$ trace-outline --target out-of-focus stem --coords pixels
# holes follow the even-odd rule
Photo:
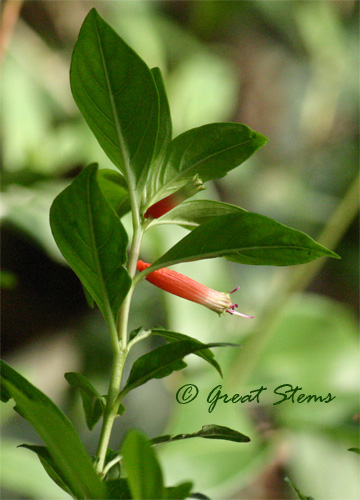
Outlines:
[[[5,54],[6,50],[8,46],[18,18],[20,14],[20,11],[24,0],[7,0],[3,8],[0,24],[0,63],[1,63]]]

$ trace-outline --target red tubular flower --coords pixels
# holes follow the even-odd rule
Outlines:
[[[170,293],[202,305],[219,314],[229,313],[249,318],[254,318],[238,312],[234,310],[239,305],[231,303],[230,294],[238,290],[238,288],[229,293],[219,292],[207,287],[184,275],[175,271],[165,268],[161,269],[153,272],[146,276],[146,280],[158,287]],[[142,271],[152,265],[138,259],[137,270]]]
[[[150,217],[156,219],[160,217],[166,213],[174,208],[182,202],[191,197],[201,190],[206,189],[197,174],[191,180],[187,182],[184,186],[174,193],[166,197],[149,207],[145,213],[144,216],[146,219]]]

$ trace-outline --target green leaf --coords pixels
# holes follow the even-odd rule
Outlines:
[[[144,327],[141,326],[136,329],[132,330],[129,335],[129,339],[130,341],[134,339],[135,337],[139,336],[146,331]]]
[[[168,212],[158,219],[154,219],[148,227],[160,224],[174,224],[179,225],[187,229],[192,230],[202,224],[211,220],[216,217],[233,213],[246,212],[246,210],[231,204],[216,201],[206,200],[191,200],[180,204]]]
[[[211,499],[207,496],[201,493],[197,492],[198,493],[192,493],[189,498],[194,498],[200,500],[209,500]]]
[[[99,15],[93,8],[84,21],[73,54],[70,73],[70,80],[73,97],[89,126],[107,155],[120,170],[132,187],[140,181],[145,182],[148,168],[152,159],[157,137],[159,114],[159,100],[157,88],[150,70],[144,62],[117,34]]]
[[[98,305],[109,325],[115,325],[119,308],[131,285],[131,280],[123,265],[126,261],[126,248],[128,240],[127,235],[120,221],[113,210],[103,196],[97,183],[97,165],[93,164],[83,170],[75,180],[54,200],[50,213],[50,222],[54,238],[60,250],[67,261],[89,292]]]
[[[292,229],[269,218],[255,213],[245,211],[240,213],[233,213],[217,217],[201,225],[181,240],[148,268],[144,274],[147,274],[157,269],[184,262],[223,256],[232,261],[245,264],[260,265],[276,265],[281,266],[307,263],[319,257],[324,256],[339,258],[335,253],[327,249],[302,232]]]
[[[292,488],[297,494],[299,499],[302,500],[314,500],[314,498],[310,496],[306,496],[303,494],[301,492],[291,480],[287,477],[285,477],[284,480],[285,481],[290,484],[290,485]]]
[[[132,429],[125,437],[122,448],[123,464],[133,500],[154,500],[166,498],[164,488],[161,468],[154,451],[148,439],[141,433]]]
[[[71,372],[65,373],[65,377],[69,384],[74,387],[79,389],[82,400],[85,417],[88,428],[91,430],[101,417],[103,414],[105,407],[105,401],[104,399],[93,386],[89,380],[82,374]]]
[[[97,172],[97,180],[100,188],[104,196],[114,209],[117,214],[121,218],[131,209],[127,186],[125,178],[115,171],[110,169],[102,169]]]
[[[167,340],[171,342],[178,341],[183,341],[187,340],[198,344],[203,346],[203,344],[198,340],[184,334],[179,333],[162,329],[163,328],[155,328],[151,330],[153,335],[157,335],[161,336]],[[209,363],[217,370],[221,377],[223,376],[221,368],[219,364],[215,361],[213,352],[209,349],[205,349],[194,353]],[[217,345],[219,346],[221,345],[225,347],[228,346],[234,346],[234,344],[222,343]],[[240,347],[237,344],[236,347]]]
[[[197,173],[203,182],[222,177],[248,159],[253,153],[267,142],[266,138],[262,135],[253,131],[245,125],[236,123],[212,123],[188,131],[178,136],[170,143],[167,153],[166,161],[161,169],[157,172],[156,187],[156,194],[147,204],[146,209],[157,201],[176,191]]]
[[[52,458],[47,448],[43,446],[31,445],[23,444],[18,447],[26,448],[36,453],[39,459],[45,470],[49,476],[58,486],[71,495],[73,494],[66,484],[66,479],[63,478],[61,470],[59,470],[56,464]]]
[[[120,404],[118,410],[117,414],[121,416],[122,415],[125,413],[126,409],[124,405],[122,404]]]
[[[355,453],[360,454],[360,448],[356,447],[351,447],[353,448],[350,448],[347,450]]]
[[[207,349],[213,347],[220,347],[225,345],[222,343],[203,344],[196,340],[189,337],[188,340],[175,341],[169,344],[159,347],[148,353],[138,358],[134,363],[132,367],[126,384],[120,393],[122,398],[130,391],[139,386],[154,378],[162,378],[177,370],[181,369],[185,366],[182,362],[183,357],[201,350]]]
[[[164,165],[168,145],[170,144],[172,137],[172,125],[169,105],[163,80],[160,69],[154,67],[151,71],[156,84],[159,96],[160,113],[159,120],[159,126],[156,144],[152,163],[149,168],[149,173],[147,182],[144,187],[145,191],[143,197],[143,206],[146,206],[147,200],[152,198],[161,187],[160,173]]]
[[[160,111],[158,132],[154,154],[153,159],[154,164],[161,164],[164,158],[167,146],[170,144],[172,136],[172,127],[170,109],[162,76],[159,68],[152,68],[151,72],[158,90]],[[150,183],[153,177],[153,170],[151,166],[150,175]]]
[[[115,500],[128,500],[132,498],[129,488],[127,480],[123,478],[116,479],[112,479],[106,482],[108,490],[108,494],[107,498]]]
[[[169,435],[160,436],[152,439],[151,442],[154,445],[186,439],[199,437],[209,439],[214,439],[227,440],[240,443],[241,442],[250,442],[250,438],[243,434],[230,428],[224,426],[216,425],[210,424],[212,425],[206,425],[201,428],[201,430],[190,434],[181,434],[173,436]]]
[[[173,487],[168,487],[165,489],[165,493],[164,497],[168,499],[169,500],[183,500],[189,497],[193,484],[192,482],[185,482]]]
[[[37,431],[46,444],[51,457],[54,470],[76,498],[81,499],[100,499],[106,497],[103,484],[94,469],[90,459],[83,446],[72,424],[56,405],[43,393],[35,387],[3,361],[1,361],[1,388],[16,401],[15,408]]]
[[[107,467],[109,463],[113,463],[113,464],[110,469],[106,469],[107,471],[105,477],[106,482],[111,481],[109,480],[117,479],[121,477],[121,468],[120,463],[121,457],[119,454],[119,452],[115,451],[110,448],[108,448],[106,453],[105,466]]]
[[[86,287],[81,283],[85,298],[88,305],[91,309],[94,309],[95,307],[95,303],[92,296],[91,295],[88,291]]]

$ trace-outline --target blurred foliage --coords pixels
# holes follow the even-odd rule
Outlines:
[[[269,137],[269,143],[239,169],[208,187],[206,197],[229,202],[272,217],[317,237],[353,181],[358,169],[358,73],[358,2],[354,1],[176,1],[55,1],[23,1],[18,19],[13,1],[5,2],[1,18],[9,27],[7,49],[2,61],[2,190],[0,210],[4,238],[2,283],[3,337],[10,361],[64,407],[92,451],[97,440],[98,425],[92,434],[85,429],[80,400],[66,385],[62,375],[66,371],[80,371],[89,376],[101,394],[106,390],[110,353],[107,331],[97,312],[86,309],[80,287],[65,268],[51,236],[47,215],[53,198],[85,164],[96,161],[103,168],[113,168],[93,137],[72,100],[68,79],[71,54],[81,23],[91,7],[95,8],[150,65],[161,67],[170,101],[175,135],[191,127],[214,121],[239,121]],[[168,483],[194,479],[196,488],[216,498],[293,498],[294,494],[283,479],[287,474],[301,490],[317,499],[356,499],[357,455],[346,450],[357,445],[356,383],[358,379],[356,307],[358,302],[358,228],[352,224],[336,250],[343,261],[328,263],[304,293],[290,297],[269,329],[268,339],[254,370],[238,386],[239,362],[235,352],[216,352],[225,372],[222,382],[195,358],[183,374],[174,374],[168,381],[153,381],[134,392],[111,446],[117,448],[128,427],[142,427],[151,438],[154,434],[193,432],[206,422],[232,427],[251,436],[251,443],[240,449],[236,444],[206,441],[169,444],[159,450]],[[203,341],[230,341],[244,343],[254,328],[251,322],[230,317],[220,319],[206,309],[165,294],[145,283],[136,291],[130,328],[158,324],[193,335]],[[243,312],[259,316],[272,301],[269,291],[280,290],[288,276],[281,269],[253,268],[214,260],[177,266],[178,270],[211,287],[222,291],[242,284],[237,296]],[[4,498],[68,498],[48,481],[36,457],[24,449],[15,449],[15,443],[36,439],[15,414],[3,409],[2,481]],[[229,394],[244,393],[261,385],[269,386],[260,405],[219,405],[210,417],[204,399],[185,406],[176,403],[174,394],[186,382],[196,383],[203,395],[220,382]],[[284,403],[274,407],[272,389],[284,383],[302,386],[305,393],[336,394],[336,399],[328,405]],[[157,227],[144,238],[143,258],[151,262],[186,233],[180,228]],[[147,345],[134,348],[132,360],[160,341],[150,338]]]

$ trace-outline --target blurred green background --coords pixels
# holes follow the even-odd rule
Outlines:
[[[86,164],[94,161],[111,168],[72,100],[68,79],[71,55],[82,21],[93,6],[151,67],[159,66],[163,72],[172,112],[174,136],[191,127],[215,121],[239,121],[270,138],[268,144],[237,170],[210,185],[198,196],[233,203],[299,229],[328,244],[342,257],[342,261],[328,260],[321,269],[308,265],[285,269],[234,265],[221,259],[176,266],[178,270],[217,290],[229,290],[241,285],[236,297],[241,312],[257,316],[252,321],[230,316],[219,318],[208,310],[159,291],[145,281],[135,293],[130,328],[157,324],[204,340],[237,342],[245,346],[240,350],[219,350],[215,353],[224,370],[223,381],[201,360],[188,358],[189,368],[164,380],[152,381],[132,393],[126,400],[127,411],[115,428],[111,446],[117,449],[126,430],[134,426],[142,429],[151,437],[163,433],[195,432],[204,424],[228,425],[252,437],[249,444],[196,440],[173,443],[157,448],[168,485],[194,479],[196,489],[215,499],[288,499],[296,496],[284,479],[287,474],[305,494],[324,500],[347,500],[359,498],[358,456],[346,450],[358,445],[358,247],[357,194],[359,102],[358,1],[335,1],[23,1],[9,0],[2,5],[2,189],[0,209],[2,228],[2,345],[4,358],[57,402],[75,423],[90,453],[95,451],[100,425],[91,433],[86,430],[79,397],[65,384],[64,371],[79,371],[91,378],[101,393],[106,392],[111,356],[108,334],[99,313],[88,309],[78,280],[66,266],[53,241],[47,217],[52,200]],[[16,446],[22,443],[39,443],[37,435],[8,405],[2,405],[2,499],[65,499],[69,497],[51,483],[35,455]],[[221,404],[209,415],[206,394],[219,383],[228,394],[244,394],[263,385],[269,387],[260,404]],[[145,236],[142,258],[151,262],[185,234],[185,230],[161,226]],[[337,395],[330,404],[287,402],[274,406],[273,388],[285,383],[302,386],[304,394]],[[187,382],[198,385],[201,397],[189,405],[179,405],[174,398],[178,388]],[[157,345],[154,339],[133,349],[132,359]]]

